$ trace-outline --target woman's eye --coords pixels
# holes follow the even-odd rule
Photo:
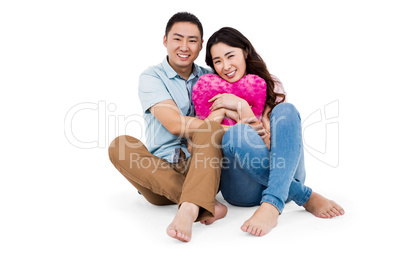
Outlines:
[[[230,58],[234,57],[234,55],[229,55],[228,58]]]
[[[215,65],[220,63],[222,61],[217,61],[214,63]]]

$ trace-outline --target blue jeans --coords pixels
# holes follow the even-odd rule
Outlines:
[[[288,103],[282,103],[273,108],[270,121],[271,129],[271,150],[268,149],[256,131],[246,124],[237,124],[228,129],[223,138],[222,147],[224,157],[221,176],[220,189],[225,200],[232,205],[246,207],[259,205],[263,202],[271,203],[282,213],[285,203],[292,200],[300,206],[306,203],[312,192],[311,188],[304,185],[305,177],[304,156],[303,152],[300,115],[295,107]]]

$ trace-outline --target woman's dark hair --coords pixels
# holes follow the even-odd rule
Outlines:
[[[165,32],[166,37],[167,37],[169,32],[175,23],[180,22],[189,22],[196,25],[197,26],[199,30],[201,35],[201,39],[203,39],[203,28],[201,23],[198,18],[194,15],[190,13],[186,12],[178,12],[170,18],[168,22],[166,27]]]
[[[268,115],[268,119],[272,110],[276,105],[285,101],[285,94],[279,93],[274,92],[275,82],[280,82],[274,80],[271,76],[264,61],[256,51],[249,40],[241,33],[237,30],[233,28],[229,27],[224,27],[219,30],[212,35],[209,39],[207,43],[206,50],[206,64],[210,67],[217,73],[213,65],[211,51],[211,47],[218,43],[223,43],[229,46],[234,47],[241,48],[244,52],[246,56],[246,70],[247,74],[252,74],[257,75],[265,80],[267,87],[267,92],[266,103],[271,109]],[[276,101],[279,96],[280,101],[276,102]]]

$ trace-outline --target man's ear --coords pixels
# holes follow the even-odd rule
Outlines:
[[[201,51],[203,47],[204,40],[202,39],[200,46],[199,52],[200,51]]]
[[[165,34],[163,37],[163,44],[166,48],[167,46],[167,38]]]

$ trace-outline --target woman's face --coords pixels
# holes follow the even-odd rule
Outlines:
[[[240,48],[234,47],[229,46],[223,43],[217,43],[211,47],[211,51],[212,61],[215,69],[218,75],[228,82],[233,83],[241,79],[246,73],[246,64],[245,55],[244,51]]]

